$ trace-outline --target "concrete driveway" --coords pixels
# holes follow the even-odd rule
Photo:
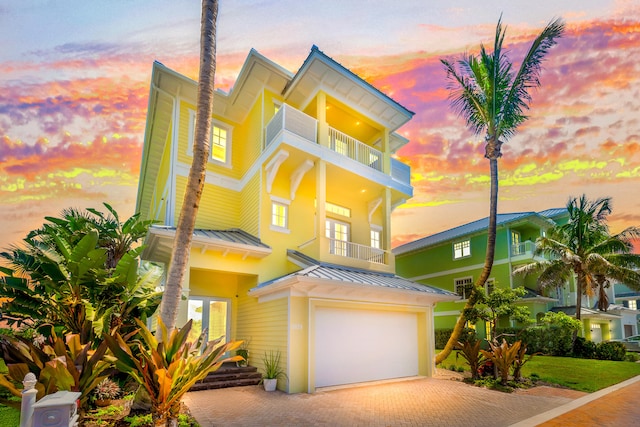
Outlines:
[[[290,395],[280,392],[265,392],[260,385],[188,393],[183,400],[202,427],[223,426],[448,426],[469,426],[486,427],[508,426],[571,402],[585,393],[543,387],[509,394],[470,386],[461,382],[447,379],[447,371],[440,372],[439,378],[421,378],[324,391],[313,394],[298,394]]]

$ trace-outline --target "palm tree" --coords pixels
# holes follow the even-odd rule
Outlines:
[[[497,25],[492,54],[488,52],[482,44],[479,55],[466,54],[455,63],[442,59],[449,82],[448,88],[453,109],[465,119],[466,123],[475,134],[485,133],[485,158],[489,159],[490,171],[490,207],[487,248],[483,270],[476,282],[455,326],[452,334],[443,351],[436,356],[436,363],[441,363],[449,354],[457,342],[466,321],[464,311],[473,308],[477,300],[477,290],[482,288],[491,272],[495,250],[498,189],[498,160],[501,156],[501,147],[504,142],[515,134],[519,125],[527,119],[525,113],[532,99],[528,89],[540,87],[539,77],[542,62],[549,49],[554,46],[564,30],[564,21],[558,18],[550,22],[536,38],[516,72],[503,47],[506,29],[502,25],[500,17]]]
[[[640,237],[640,227],[629,227],[615,235],[610,235],[606,221],[611,211],[611,198],[601,198],[591,201],[583,194],[579,199],[570,198],[567,205],[569,219],[566,224],[554,227],[548,231],[546,236],[536,240],[536,254],[546,256],[544,260],[529,264],[514,270],[513,274],[524,274],[539,273],[538,284],[540,288],[563,286],[570,277],[575,277],[576,285],[576,319],[581,320],[582,296],[598,294],[598,308],[604,312],[609,305],[605,290],[612,279],[640,291],[640,274],[635,269],[640,268],[640,255],[632,253],[633,249],[632,240]]]
[[[188,178],[187,185],[177,227],[161,306],[160,315],[164,323],[171,332],[175,326],[179,304],[182,294],[182,283],[188,263],[196,218],[205,181],[207,164],[210,151],[209,137],[211,129],[213,106],[214,81],[216,64],[216,24],[218,12],[218,0],[202,0],[200,66],[197,96],[197,110],[195,136],[193,151],[193,159]]]

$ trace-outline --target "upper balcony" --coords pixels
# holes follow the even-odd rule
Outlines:
[[[320,138],[319,133],[320,126],[318,120],[284,103],[266,127],[265,136],[265,150],[284,134],[292,135],[306,143],[314,144],[323,149],[329,150],[379,173],[391,177],[394,182],[399,183],[403,190],[411,194],[410,179],[410,167],[390,157],[389,171],[385,172],[384,161],[384,153],[379,150],[333,128],[329,127],[326,138]],[[323,145],[322,141],[326,141]]]

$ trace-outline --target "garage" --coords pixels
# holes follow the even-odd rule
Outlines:
[[[419,374],[418,357],[418,316],[416,312],[328,307],[317,307],[315,311],[315,343],[314,347],[315,373],[315,387],[324,387],[395,378],[415,376]]]

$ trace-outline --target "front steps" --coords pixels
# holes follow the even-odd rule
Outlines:
[[[255,385],[260,384],[262,376],[258,371],[256,367],[249,366],[243,367],[237,367],[234,362],[224,363],[217,371],[209,374],[202,380],[193,385],[189,391],[196,391],[214,389],[233,387]]]

